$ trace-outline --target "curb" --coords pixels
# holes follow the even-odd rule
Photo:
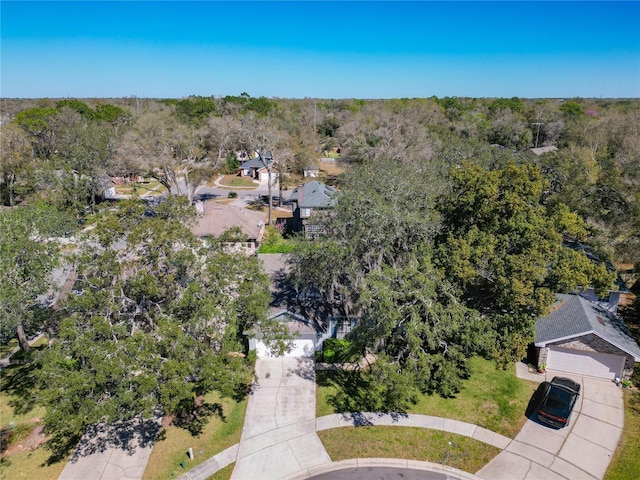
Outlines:
[[[283,478],[283,480],[303,480],[311,478],[315,476],[345,469],[376,467],[386,467],[425,471],[447,475],[447,479],[451,475],[460,480],[481,480],[480,477],[458,469],[424,461],[380,458],[356,458],[317,466]]]

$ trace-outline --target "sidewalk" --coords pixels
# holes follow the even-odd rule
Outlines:
[[[279,416],[273,414],[274,406],[285,414],[291,405],[267,375],[267,371],[259,369],[258,378],[267,380],[258,387],[272,396],[250,397],[249,406],[256,409],[257,415],[250,421],[249,407],[241,442],[213,457],[179,478],[186,480],[204,480],[220,469],[236,462],[232,479],[271,480],[275,479],[300,480],[346,468],[394,467],[428,471],[466,480],[488,479],[521,480],[537,478],[599,480],[603,477],[619,439],[624,419],[620,389],[609,382],[592,378],[577,378],[583,386],[580,404],[576,408],[569,427],[559,430],[549,429],[529,420],[514,440],[476,425],[445,418],[413,414],[384,414],[361,412],[329,415],[284,426],[278,424]],[[390,459],[353,459],[332,463],[315,432],[332,428],[364,425],[391,425],[434,429],[463,435],[499,448],[502,452],[475,474],[459,471],[450,467],[427,462]],[[529,371],[528,366],[520,362],[516,366],[517,377],[541,383],[555,372],[547,372],[547,376]],[[291,371],[278,379],[276,383],[291,376]],[[308,402],[315,408],[315,395]],[[300,368],[295,374],[304,374]]]
[[[354,459],[338,462],[332,462],[315,432],[338,427],[371,425],[396,426],[406,426],[439,430],[467,436],[504,450],[510,443],[512,439],[475,425],[445,418],[414,414],[383,414],[363,412],[355,412],[347,414],[335,414],[317,418],[312,422],[303,422],[269,432],[269,423],[253,426],[249,425],[240,443],[212,457],[180,477],[179,480],[205,480],[217,471],[237,461],[233,474],[232,479],[270,480],[277,479],[298,480],[348,467],[387,467],[391,466],[443,473],[467,480],[480,478],[472,474],[448,467],[428,462],[390,459]],[[282,397],[275,396],[271,403],[283,401]],[[251,437],[252,428],[262,432]],[[266,412],[270,407],[257,406]],[[315,410],[315,396],[312,404]],[[250,397],[250,405],[254,399]]]

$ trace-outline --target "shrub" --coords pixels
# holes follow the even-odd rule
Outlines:
[[[323,358],[326,363],[343,362],[347,362],[353,359],[353,357],[359,353],[355,350],[353,342],[345,339],[341,339],[329,338],[323,342]]]
[[[238,197],[238,193],[234,191],[231,191],[230,193],[229,191],[228,198],[236,198]]]

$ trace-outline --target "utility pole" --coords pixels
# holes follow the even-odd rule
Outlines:
[[[262,150],[258,150],[258,154],[261,162],[265,167],[268,173],[268,225],[272,225],[272,176],[271,176],[273,161],[272,152],[268,151],[263,154]]]
[[[534,148],[537,148],[538,146],[539,134],[540,130],[540,126],[544,124],[545,123],[541,122],[541,117],[540,113],[538,113],[536,122],[532,123],[532,125],[537,126],[537,130],[535,146]]]

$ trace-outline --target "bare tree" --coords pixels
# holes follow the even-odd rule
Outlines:
[[[274,127],[269,119],[265,117],[260,118],[251,113],[241,119],[238,132],[238,141],[247,152],[255,152],[267,171],[268,179],[268,206],[269,204],[268,224],[272,224],[272,171],[275,160],[272,153],[282,144],[284,138],[283,134]]]
[[[206,157],[205,140],[206,130],[176,123],[169,112],[155,112],[146,114],[140,117],[134,126],[127,134],[120,150],[120,155],[127,158],[119,161],[123,165],[127,165],[129,169],[137,167],[147,176],[157,179],[171,194],[182,195],[192,201],[197,187],[207,178],[211,171],[211,161]]]

